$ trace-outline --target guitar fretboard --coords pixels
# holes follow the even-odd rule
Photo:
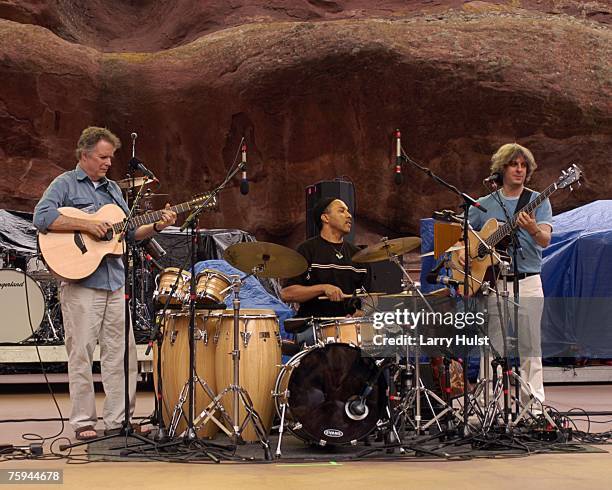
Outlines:
[[[486,244],[490,247],[494,247],[517,226],[518,214],[523,211],[529,214],[535,210],[541,203],[556,191],[558,187],[557,183],[553,183],[536,197],[535,199],[516,212],[510,220],[511,221],[505,223],[501,226],[485,240]]]
[[[149,212],[133,217],[130,224],[129,229],[132,230],[144,225],[153,223],[159,220],[162,216],[162,210]],[[196,199],[170,207],[169,209],[179,214],[186,212],[202,204],[205,200],[209,198],[210,194],[208,193]],[[207,204],[205,209],[212,209],[216,208],[217,204],[216,196],[213,196]],[[124,223],[120,222],[112,225],[113,231],[116,233],[120,233],[123,229]]]

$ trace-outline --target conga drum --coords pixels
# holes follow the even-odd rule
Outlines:
[[[189,359],[189,313],[182,312],[168,314],[165,321],[161,351],[162,391],[162,412],[165,425],[169,428],[173,413],[179,399],[180,394],[188,380],[190,374]],[[197,314],[195,328],[195,368],[196,374],[201,380],[206,382],[216,396],[215,355],[215,332],[212,323],[208,321],[204,315]],[[194,421],[211,400],[197,381],[195,385]],[[210,421],[197,431],[198,436],[204,438],[213,438],[218,431],[218,427],[214,422]],[[176,432],[177,436],[187,428],[186,419],[189,405],[187,397],[183,407],[185,417],[181,416]],[[154,357],[154,381],[157,389],[157,346]]]
[[[271,428],[274,412],[272,393],[281,362],[281,352],[278,320],[274,311],[265,309],[241,309],[239,319],[240,378],[239,383],[248,393],[253,403],[253,407],[260,417],[267,435]],[[221,313],[212,313],[209,322],[218,325],[219,339],[216,348],[216,383],[219,393],[233,383],[233,365],[232,361],[234,318],[232,310]],[[241,435],[245,442],[254,442],[258,440],[252,424],[248,423]],[[221,400],[228,414],[233,418],[233,393],[229,391]],[[240,405],[240,420],[233,422],[240,425],[245,417],[247,411]]]

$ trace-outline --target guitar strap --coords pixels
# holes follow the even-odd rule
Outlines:
[[[525,187],[522,192],[517,203],[515,210],[515,214],[518,212],[529,203],[533,192]],[[517,233],[517,238],[520,242],[520,237]]]
[[[533,193],[530,189],[524,188],[520,196],[515,209],[515,214],[530,202],[531,197]]]

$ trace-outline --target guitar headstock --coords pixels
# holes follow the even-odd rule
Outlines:
[[[219,209],[218,200],[216,195],[210,197],[213,193],[206,192],[201,194],[197,195],[189,202],[190,207],[195,207],[199,206],[203,203],[210,198],[210,201],[207,202],[205,208],[206,210],[215,211]]]
[[[572,164],[567,170],[563,170],[557,182],[557,187],[560,188],[570,187],[570,190],[573,190],[572,185],[576,184],[580,187],[580,180],[582,176],[583,172],[576,164]]]

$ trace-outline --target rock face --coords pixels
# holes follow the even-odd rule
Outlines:
[[[555,212],[612,195],[608,169],[612,147],[612,37],[609,30],[612,8],[602,2],[527,2],[428,2],[382,1],[374,11],[363,1],[219,2],[158,1],[142,2],[61,2],[0,2],[0,32],[0,191],[4,208],[31,210],[50,181],[63,170],[74,167],[74,145],[83,126],[106,125],[122,138],[125,146],[117,152],[111,177],[123,178],[131,152],[129,133],[138,132],[137,154],[163,182],[158,190],[175,203],[220,184],[233,163],[243,135],[248,143],[250,194],[241,197],[236,177],[220,196],[222,212],[203,216],[202,227],[238,227],[255,233],[259,239],[292,245],[304,238],[304,187],[319,180],[348,176],[356,184],[358,243],[372,242],[379,235],[396,236],[418,233],[418,221],[438,209],[458,206],[460,200],[413,166],[404,167],[405,182],[400,188],[393,184],[392,132],[399,127],[407,155],[475,197],[486,191],[479,182],[488,175],[488,159],[504,142],[517,141],[533,150],[539,165],[531,186],[539,190],[553,182],[570,163],[579,163],[587,173],[583,187],[572,194],[560,190],[552,199]]]

